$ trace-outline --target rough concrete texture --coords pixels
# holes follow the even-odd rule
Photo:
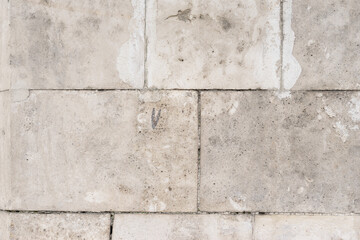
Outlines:
[[[342,240],[360,240],[360,216],[294,216],[274,215],[272,216],[255,216],[255,227],[254,240],[278,240],[282,239],[291,240]]]
[[[284,70],[284,84],[286,88],[301,89],[360,89],[360,36],[359,32],[360,26],[360,1],[356,0],[341,1],[335,0],[318,1],[306,0],[286,0],[284,4],[284,31],[285,35],[284,48],[284,62],[283,66]],[[293,47],[293,56],[290,55]]]
[[[129,214],[119,214],[115,216],[113,235],[113,240],[141,240],[145,239],[150,240],[181,240],[185,239],[208,240],[251,240],[252,232],[252,224],[251,217],[246,215],[241,216],[229,215],[217,215],[213,214],[209,215],[167,215],[137,214],[133,215]]]
[[[250,211],[273,212],[326,212],[331,213],[340,212],[347,213],[360,211],[360,192],[358,186],[360,179],[360,129],[360,92],[295,92],[287,96],[265,91],[253,91],[251,92],[204,92],[201,96],[201,156],[200,209],[208,211]]]
[[[196,211],[197,165],[197,143],[198,139],[197,118],[197,92],[174,91],[170,92],[162,91],[153,92],[123,91],[31,91],[13,96],[11,114],[11,209],[34,210],[104,211]]]
[[[110,214],[104,214],[101,215],[97,214],[37,214],[5,213],[0,213],[0,240],[47,240],[51,239],[62,240],[109,240],[110,228]]]
[[[280,0],[248,0],[232,1],[202,0],[198,1],[192,0],[181,1],[149,0],[147,4],[147,25],[148,47],[147,55],[148,77],[149,86],[156,88],[214,88],[235,89],[278,88],[280,84],[280,73],[281,69],[280,60]]]
[[[75,1],[67,0],[58,1],[54,0],[11,0],[10,60],[12,76],[11,81],[11,88],[53,89],[120,88],[143,88],[144,42],[144,22],[145,2],[141,0],[79,0]]]

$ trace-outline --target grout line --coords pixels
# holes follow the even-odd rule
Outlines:
[[[201,91],[197,91],[198,99],[197,109],[198,125],[198,147],[197,166],[197,212],[200,212],[200,187],[201,171],[201,167],[200,163],[201,159]]]
[[[111,213],[110,218],[110,223],[109,236],[109,240],[112,240],[113,228],[114,222],[114,218],[115,214],[113,213]]]
[[[87,92],[85,91],[92,92],[90,91],[96,92],[119,91],[132,91],[145,92],[168,91],[187,91],[192,92],[190,91],[212,92],[216,92],[214,91],[221,92],[279,92],[279,89],[155,89],[151,88],[137,89],[120,89],[115,88],[111,89],[13,89],[1,91],[0,92],[13,91],[19,90],[38,91],[82,91]],[[294,92],[292,93],[299,92],[360,92],[360,89],[310,89],[306,90],[289,90],[289,92]]]
[[[147,0],[144,0],[144,36],[144,61],[143,66],[144,76],[144,89],[147,89],[148,87],[148,75],[147,64],[148,46],[147,28]]]
[[[284,25],[283,10],[284,12],[283,5],[283,1],[285,0],[280,0],[280,35],[281,33],[280,40],[280,91],[284,91],[284,87],[283,72],[283,59],[284,45],[283,47],[284,39]]]
[[[151,214],[158,215],[218,215],[255,215],[253,216],[260,215],[286,215],[309,216],[360,216],[360,212],[358,213],[348,212],[350,213],[331,212],[327,213],[321,212],[267,212],[249,211],[240,212],[218,211],[208,211],[186,212],[155,212],[133,211],[100,211],[96,212],[92,211],[72,211],[40,210],[6,210],[2,209],[0,212],[13,213],[36,214],[99,214],[97,215],[104,214],[108,214],[112,215],[119,214],[134,214],[153,215]]]

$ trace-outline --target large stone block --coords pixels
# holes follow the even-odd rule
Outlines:
[[[284,98],[284,95],[262,91],[252,91],[250,92],[204,92],[201,96],[201,158],[200,209],[212,211],[250,211],[273,212],[360,212],[360,207],[360,137],[360,92],[296,92]]]
[[[211,214],[209,215],[167,215],[137,214],[133,215],[127,214],[126,215],[119,214],[115,216],[113,235],[113,240],[140,240],[144,239],[151,240],[179,240],[186,239],[209,240],[252,240],[252,222],[250,216],[220,215]]]
[[[180,0],[169,1],[165,0],[149,0],[147,4],[147,34],[149,43],[147,61],[149,86],[156,88],[199,88],[212,89],[216,88],[234,89],[279,88],[280,82],[280,0],[242,0],[238,1],[228,0],[224,1],[212,0]]]
[[[307,239],[316,240],[360,240],[360,216],[292,216],[274,215],[272,216],[255,216],[255,227],[254,240],[272,240],[276,239],[297,240]]]
[[[360,1],[356,0],[339,1],[337,0],[315,1],[309,0],[286,0],[284,3],[284,52],[283,59],[284,61],[283,70],[284,87],[288,89],[292,88],[295,89],[360,89],[360,37],[359,33],[360,25]]]
[[[9,67],[9,50],[8,46],[9,40],[9,1],[7,0],[0,0],[0,91],[6,90],[10,88]]]
[[[19,239],[24,240],[47,240],[51,239],[64,240],[108,240],[110,232],[110,215],[102,214],[103,215],[95,214],[34,214],[12,213],[0,213],[0,236],[1,240],[15,240]]]
[[[11,7],[10,60],[12,75],[12,88],[51,89],[120,88],[143,88],[144,42],[144,24],[145,2],[141,0],[79,0],[75,1],[67,0],[58,1],[54,0],[11,0]]]
[[[31,91],[27,94],[19,95],[12,101],[11,112],[11,209],[89,211],[196,211],[198,131],[197,124],[197,93],[181,91],[168,92],[108,91]]]
[[[9,200],[10,192],[10,133],[10,95],[8,91],[3,91],[5,92],[0,92],[0,209],[4,209]]]

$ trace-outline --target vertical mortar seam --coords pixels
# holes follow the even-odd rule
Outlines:
[[[110,216],[110,227],[109,232],[110,230],[109,235],[109,240],[112,240],[113,230],[114,218],[115,214],[113,213],[111,213]]]
[[[148,77],[147,62],[148,46],[147,29],[147,0],[144,0],[144,60],[143,64],[144,72],[144,79],[143,88],[146,89],[148,88]]]
[[[200,164],[201,158],[201,91],[197,91],[197,98],[198,96],[197,102],[197,108],[198,126],[198,145],[197,164],[197,212],[200,212],[200,186],[201,168]]]
[[[280,0],[280,91],[283,91],[284,89],[283,71],[283,59],[284,45],[283,47],[284,41],[284,26],[283,9],[283,4],[285,0]]]

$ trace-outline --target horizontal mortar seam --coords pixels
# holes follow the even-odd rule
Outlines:
[[[208,211],[186,212],[154,212],[132,211],[69,211],[35,210],[5,210],[1,209],[0,212],[14,213],[37,214],[99,214],[97,215],[104,214],[120,214],[118,215],[125,214],[135,214],[152,215],[150,214],[159,215],[255,215],[260,215],[258,216],[267,215],[284,215],[305,216],[360,216],[360,213],[354,213],[332,212],[327,213],[321,212],[254,212],[240,212],[218,211]]]
[[[113,88],[115,89],[13,89],[0,91],[0,92],[15,91],[19,90],[36,91],[73,91],[96,92],[119,91],[130,91],[145,92],[168,91],[168,92],[175,91],[180,91],[207,92],[272,92],[277,93],[281,91],[277,89],[119,89]],[[303,90],[287,90],[286,92],[292,93],[301,92],[360,92],[360,89],[311,89],[307,90],[305,89]]]

